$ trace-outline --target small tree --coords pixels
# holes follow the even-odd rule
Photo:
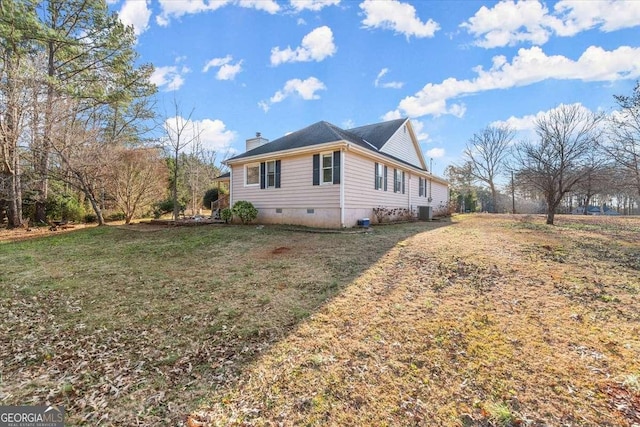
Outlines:
[[[115,165],[109,178],[109,189],[117,206],[123,211],[125,218],[125,223],[129,224],[134,215],[144,209],[149,208],[164,195],[168,171],[166,164],[160,156],[160,150],[155,148],[138,148],[130,149],[122,148],[115,156]]]
[[[258,214],[258,210],[254,207],[252,203],[247,201],[237,201],[232,208],[233,214],[237,216],[241,220],[242,224],[247,224],[256,219]]]
[[[498,194],[496,186],[496,180],[504,166],[505,159],[509,153],[511,143],[515,135],[515,131],[511,128],[505,125],[503,126],[490,126],[477,133],[470,139],[464,152],[464,157],[468,160],[470,167],[470,172],[474,179],[487,184],[491,194],[491,212],[497,212]]]
[[[603,115],[595,115],[578,104],[568,105],[562,104],[544,116],[537,119],[535,125],[539,141],[534,142],[526,141],[521,143],[516,152],[515,161],[519,179],[543,194],[547,205],[547,224],[553,225],[555,213],[565,197],[574,187],[588,176],[585,172],[589,165],[589,154],[595,150],[600,133],[599,126],[603,119]]]

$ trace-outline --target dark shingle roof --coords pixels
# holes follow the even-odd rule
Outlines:
[[[389,139],[406,120],[404,118],[368,125],[347,130],[350,133],[356,135],[373,145],[379,150],[380,150]]]
[[[262,155],[287,150],[308,147],[325,143],[335,142],[343,140],[378,153],[382,147],[407,119],[397,119],[390,121],[358,127],[353,129],[345,130],[325,121],[320,121],[298,131],[294,132],[229,159],[234,160],[252,156]],[[384,153],[380,154],[402,161]]]

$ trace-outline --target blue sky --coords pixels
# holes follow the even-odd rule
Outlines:
[[[181,118],[190,115],[206,147],[217,150],[221,159],[226,153],[244,152],[245,140],[258,132],[272,140],[323,119],[345,129],[399,117],[411,117],[426,158],[433,158],[434,172],[440,175],[448,164],[461,162],[461,153],[472,134],[491,124],[507,122],[518,130],[521,138],[530,137],[534,118],[561,104],[579,103],[588,110],[609,112],[615,107],[613,94],[629,94],[640,75],[640,1],[489,1],[306,0],[110,0],[110,8],[119,13],[122,21],[136,28],[140,61],[157,67],[152,79],[158,86],[158,109],[167,118],[175,117],[174,98],[180,105]]]

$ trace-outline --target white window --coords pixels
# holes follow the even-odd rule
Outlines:
[[[249,164],[245,166],[245,186],[255,185],[259,185],[260,181],[260,166],[258,162],[254,164]]]
[[[402,192],[402,171],[395,169],[394,172],[394,192]]]
[[[274,161],[268,161],[270,162],[266,162],[266,186],[267,188],[271,187],[275,187],[276,164],[276,162]]]
[[[377,163],[376,166],[376,184],[375,188],[379,190],[382,190],[384,186],[384,165],[382,164]]]
[[[321,184],[333,184],[333,153],[326,153],[321,155]]]

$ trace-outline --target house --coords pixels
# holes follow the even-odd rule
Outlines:
[[[602,207],[593,205],[589,205],[587,208],[587,215],[619,215],[619,213],[613,209],[609,208],[606,204]],[[585,206],[580,206],[571,211],[571,214],[575,214],[584,215],[585,213]]]
[[[409,119],[398,119],[345,130],[325,121],[321,121],[270,142],[259,134],[246,141],[247,151],[224,162],[230,169],[230,205],[240,200],[251,201],[258,210],[258,221],[264,223],[296,224],[309,226],[334,228],[356,226],[359,219],[368,218],[375,223],[374,208],[384,207],[396,214],[411,212],[416,215],[419,206],[429,206],[433,209],[445,209],[449,199],[448,182],[430,173]]]

